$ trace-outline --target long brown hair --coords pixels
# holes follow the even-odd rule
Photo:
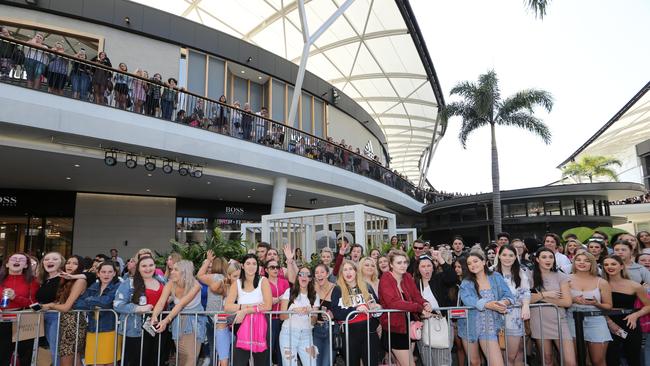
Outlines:
[[[313,307],[316,297],[316,293],[314,285],[314,280],[312,270],[307,266],[304,265],[299,268],[298,273],[299,274],[301,270],[305,269],[309,270],[311,277],[307,287],[307,296],[310,303]],[[290,296],[288,304],[290,306],[300,294],[300,283],[297,277],[290,291]]]
[[[2,264],[2,268],[0,268],[0,283],[4,282],[7,277],[9,273],[7,266],[9,259],[15,255],[19,255],[23,256],[26,260],[26,268],[23,269],[22,274],[24,278],[26,283],[30,284],[34,278],[34,274],[32,270],[31,259],[26,253],[22,252],[16,252],[5,259]]]
[[[142,276],[139,271],[139,267],[141,262],[145,260],[150,260],[154,261],[153,257],[146,255],[139,257],[136,266],[135,273],[133,277],[133,285],[134,291],[131,300],[132,303],[139,304],[139,300],[141,296],[145,294],[146,290],[145,282]]]
[[[77,280],[67,280],[61,277],[60,284],[56,294],[57,301],[60,303],[64,303],[69,296],[72,289],[72,287]],[[83,261],[83,257],[78,255],[74,255],[67,259],[68,260],[75,258],[78,262],[77,269],[72,273],[70,273],[74,275],[83,273],[84,268]]]

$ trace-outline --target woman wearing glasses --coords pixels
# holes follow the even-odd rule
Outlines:
[[[274,258],[266,262],[265,270],[271,290],[272,295],[273,311],[281,311],[281,297],[290,286],[289,282],[285,278],[278,276],[281,269],[277,260]],[[274,364],[280,364],[282,358],[278,340],[280,335],[281,325],[282,322],[278,314],[273,314],[271,321],[271,336],[272,334],[270,345],[272,359]]]
[[[302,365],[308,365],[315,362],[318,352],[317,348],[313,344],[312,327],[316,320],[317,314],[310,314],[311,311],[316,310],[320,307],[320,300],[318,295],[315,290],[310,269],[308,267],[302,266],[298,272],[297,279],[291,288],[286,290],[282,296],[281,305],[281,311],[292,311],[296,313],[291,315],[285,314],[280,315],[283,322],[279,340],[282,357],[282,365],[297,365],[297,359],[299,355]]]

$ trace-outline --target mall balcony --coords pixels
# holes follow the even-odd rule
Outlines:
[[[268,199],[278,194],[278,184],[286,193],[287,185],[312,206],[318,203],[330,206],[355,202],[361,202],[404,212],[419,212],[423,204],[417,189],[411,182],[374,160],[333,142],[253,112],[247,103],[239,108],[177,88],[166,81],[150,79],[14,39],[1,38],[3,73],[0,79],[0,112],[2,127],[2,155],[12,159],[3,159],[3,171],[12,171],[12,176],[2,184],[24,188],[68,189],[73,185],[77,191],[104,191],[134,194],[175,196],[185,195],[233,200],[233,196],[244,200],[265,195]],[[155,183],[146,182],[156,169],[202,179],[181,178],[158,174]],[[57,74],[58,64],[65,72]],[[260,185],[259,190],[247,186]]]

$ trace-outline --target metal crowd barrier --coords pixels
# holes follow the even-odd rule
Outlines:
[[[583,327],[584,319],[588,317],[599,316],[620,315],[624,315],[634,313],[636,310],[625,309],[627,310],[612,310],[606,311],[602,310],[582,311],[578,310],[572,311],[572,314],[575,325],[576,343],[576,352],[577,364],[580,366],[587,366],[587,353],[584,338],[584,329]],[[646,347],[650,347],[650,345],[646,345]]]
[[[119,365],[124,366],[126,362],[127,340],[125,334],[120,328],[128,323],[130,317],[148,317],[152,313],[124,314],[125,318],[119,321],[119,314],[111,309],[99,309],[97,310],[76,310],[69,312],[75,314],[75,345],[74,364],[77,364],[78,355],[83,353],[78,342],[80,332],[85,331],[79,326],[82,322],[82,316],[94,316],[98,320],[101,313],[108,313],[115,317],[115,326],[109,330],[115,332],[113,351],[113,366]],[[446,315],[448,330],[449,347],[444,350],[446,354],[442,361],[434,360],[432,350],[421,340],[417,342],[421,361],[426,366],[432,365],[441,366],[449,362],[450,366],[453,358],[452,352],[454,337],[453,320],[467,318],[470,307],[441,307],[433,310]],[[222,324],[225,316],[233,316],[233,313],[201,311],[203,312],[182,312],[177,315],[179,321],[170,323],[166,330],[171,331],[173,326],[177,327],[179,338],[176,343],[180,342],[182,319],[193,321],[193,328],[205,316],[216,320],[212,322],[213,338],[214,342],[210,351],[211,364],[218,364],[216,341],[217,324]],[[380,352],[371,348],[371,318],[386,314],[388,321],[388,329],[381,329],[387,334],[388,348],[387,356],[389,365],[395,365],[390,349],[392,345],[390,319],[398,313],[406,313],[407,324],[411,322],[411,314],[404,311],[388,309],[368,311],[368,317],[366,321],[366,344],[368,361],[372,359],[371,352]],[[157,335],[157,347],[156,354],[143,354],[144,338],[146,333],[143,329],[140,334],[140,345],[138,365],[143,365],[143,361],[151,365],[154,357],[158,366],[168,360],[161,360],[161,352],[171,351],[164,342],[161,336]],[[268,321],[266,342],[267,346],[268,363],[272,366],[273,346],[274,342],[280,342],[274,338],[272,330],[273,317],[277,315],[288,315],[290,318],[299,314],[292,311],[270,311],[262,312]],[[333,366],[336,358],[336,352],[334,348],[332,326],[340,326],[334,322],[325,310],[309,311],[310,320],[312,315],[320,315],[328,325],[329,365]],[[359,346],[358,339],[350,339],[350,320],[353,316],[362,312],[352,311],[342,323],[345,330],[345,355],[346,365],[350,365],[350,347]],[[561,313],[557,307],[551,304],[530,304],[532,318],[534,309],[549,307],[555,310],[559,334],[559,364],[564,365],[563,347],[562,342],[564,336],[560,325]],[[2,312],[4,320],[15,313],[16,331],[16,340],[20,338],[21,324],[26,314],[37,314],[31,311]],[[575,317],[577,334],[575,339],[582,339],[581,326],[581,319],[585,316],[602,315],[602,312],[588,312]],[[188,364],[196,364],[199,358],[201,349],[195,327],[192,333],[194,340],[194,361],[190,360]],[[235,356],[236,333],[231,330],[230,335],[230,352],[229,365],[233,365]],[[61,313],[55,312],[49,313],[57,313],[57,330],[58,338],[53,347],[55,358],[59,358],[58,351],[59,343],[61,336],[60,325]],[[299,356],[297,352],[288,354],[281,348],[279,364],[283,363],[285,357],[290,357],[289,363],[295,364]],[[34,341],[31,365],[38,365],[38,341]],[[528,364],[527,355],[527,337],[524,333],[522,344],[524,364]],[[508,335],[506,332],[505,341],[505,356],[502,349],[501,354],[504,359],[504,365],[510,365],[507,355],[508,347]],[[93,365],[97,365],[97,352],[99,348],[99,335],[95,339]],[[540,340],[541,348],[538,353],[540,358],[544,360],[544,333],[540,331],[542,336]],[[301,360],[302,366],[311,365],[319,358],[317,354],[307,360]],[[40,315],[34,325],[37,333],[44,318]],[[175,364],[180,366],[180,351],[178,346],[175,355]],[[122,353],[118,355],[118,337],[122,335]],[[543,324],[546,319],[542,319],[542,310],[537,312],[539,324]],[[471,325],[466,320],[465,325],[465,334],[469,333]],[[99,322],[95,321],[94,333],[99,333]],[[583,364],[585,358],[583,354],[578,356],[578,362]],[[466,364],[469,365],[471,355],[467,351]],[[18,342],[16,342],[13,353],[18,354]],[[312,331],[310,348],[315,346]],[[289,338],[289,349],[292,350],[293,338]],[[249,360],[253,357],[253,352],[249,350],[248,355]],[[409,360],[413,361],[413,353],[409,351]],[[11,366],[17,366],[15,359],[11,362]],[[252,340],[253,328],[252,322],[250,332]],[[466,350],[468,342],[463,340]],[[161,317],[169,312],[162,312]],[[93,332],[90,328],[85,332]]]

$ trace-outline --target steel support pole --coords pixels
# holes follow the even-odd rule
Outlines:
[[[298,8],[302,31],[303,41],[304,43],[299,68],[294,87],[287,123],[293,127],[296,116],[298,104],[298,99],[301,94],[305,71],[310,49],[313,44],[336,20],[355,0],[346,0],[311,36],[309,32],[306,12],[305,9],[305,0],[298,0]]]

